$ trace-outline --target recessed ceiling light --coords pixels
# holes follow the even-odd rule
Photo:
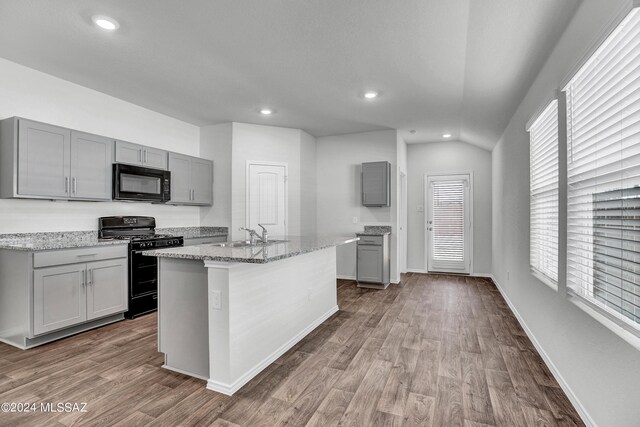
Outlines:
[[[377,91],[369,90],[371,91],[367,91],[364,93],[364,97],[367,99],[373,99],[379,96],[379,94]]]
[[[260,114],[265,115],[272,115],[274,112],[274,110],[270,108],[262,108],[259,110]]]
[[[415,134],[416,132],[416,130],[412,129],[410,130],[409,131],[410,134]]]
[[[442,135],[443,138],[448,138],[452,137],[452,134],[448,133],[445,133],[443,134]]]
[[[96,15],[92,17],[92,21],[99,27],[105,30],[113,31],[119,28],[119,23],[112,18],[102,15]]]

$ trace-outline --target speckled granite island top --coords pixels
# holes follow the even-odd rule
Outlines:
[[[390,234],[392,230],[392,226],[364,226],[364,231],[356,233],[357,236],[381,236],[385,235]]]
[[[54,232],[32,233],[0,234],[0,249],[5,249],[27,251],[34,251],[86,247],[129,244],[127,240],[110,240],[98,239],[98,231],[74,231],[70,232]]]
[[[327,248],[341,245],[357,241],[359,237],[329,236],[289,236],[286,241],[274,242],[267,245],[261,245],[242,247],[230,247],[217,244],[208,244],[152,250],[143,252],[144,255],[171,258],[247,263],[266,263],[297,256]]]
[[[160,228],[156,228],[156,234],[168,234],[176,236],[182,236],[186,239],[226,236],[229,234],[228,227],[197,226],[195,227],[180,227]]]

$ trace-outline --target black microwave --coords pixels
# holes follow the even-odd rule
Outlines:
[[[112,195],[114,200],[137,201],[160,203],[165,203],[170,201],[170,172],[163,170],[116,163],[113,166],[113,191]]]

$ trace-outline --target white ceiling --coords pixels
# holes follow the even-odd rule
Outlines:
[[[55,0],[1,0],[0,5],[0,56],[33,68],[200,126],[233,121],[302,128],[316,137],[397,127],[408,142],[440,141],[442,132],[450,132],[456,138],[491,150],[523,96],[573,14],[581,0],[239,0]],[[121,28],[115,33],[105,33],[90,22],[94,14],[105,14],[118,20]],[[362,99],[362,91],[371,88],[381,91],[382,96],[372,102]],[[275,116],[263,117],[256,113],[262,105],[277,109]]]

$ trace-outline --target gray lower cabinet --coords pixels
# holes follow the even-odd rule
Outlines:
[[[87,320],[92,320],[128,310],[128,299],[127,290],[128,276],[127,278],[128,267],[126,258],[92,262],[86,264],[87,274],[87,281],[86,285],[87,293],[86,306]],[[124,281],[125,286],[122,285]]]
[[[0,341],[23,348],[28,348],[121,319],[128,308],[128,278],[127,245],[106,246],[30,252],[26,251],[0,250],[0,295],[7,296],[0,299]]]
[[[359,287],[386,288],[390,282],[389,234],[382,236],[360,236],[357,246],[357,279]]]
[[[204,244],[209,244],[222,243],[227,241],[227,236],[226,235],[222,236],[207,237],[189,238],[184,238],[184,246],[188,246]]]
[[[196,205],[212,205],[213,201],[213,162],[209,160],[193,157],[171,152],[169,155],[169,170],[171,173],[171,197],[170,204]]]
[[[33,303],[34,311],[34,336],[57,330],[113,314],[126,311],[128,306],[127,291],[127,261],[125,257],[117,259],[77,264],[39,268],[34,270],[34,299]]]
[[[118,140],[119,141],[115,141],[115,162],[129,164],[151,168],[167,170],[167,151],[142,145]]]
[[[0,196],[4,198],[15,197],[57,199],[111,200],[111,167],[113,156],[113,141],[108,138],[14,117],[0,121]]]
[[[82,264],[60,266],[38,269],[34,270],[33,301],[34,312],[33,327],[33,335],[38,335],[75,325],[86,320],[86,299],[84,283],[84,277],[86,270],[86,266]]]

